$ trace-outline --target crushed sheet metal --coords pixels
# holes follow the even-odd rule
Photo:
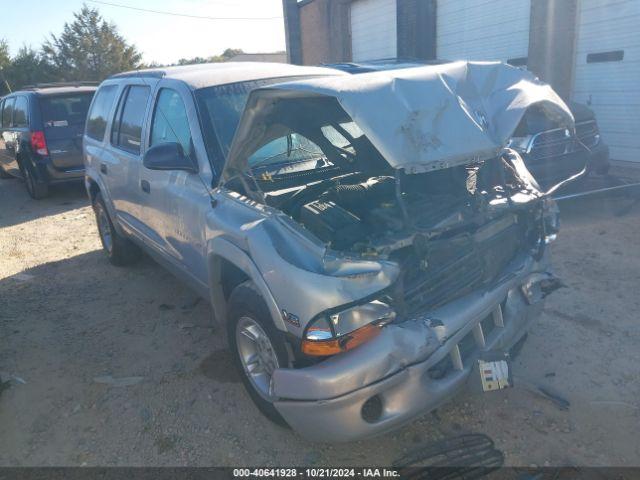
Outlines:
[[[420,319],[386,326],[379,336],[351,351],[348,360],[350,367],[345,369],[345,356],[332,357],[310,369],[276,369],[273,376],[274,394],[280,398],[297,399],[329,399],[370,384],[399,371],[410,363],[422,361],[431,355],[441,344],[430,328],[425,328],[425,320]],[[347,371],[349,378],[344,378]]]
[[[323,96],[334,96],[391,166],[412,173],[440,169],[494,157],[508,144],[527,109],[536,104],[562,127],[574,129],[574,119],[567,106],[550,86],[541,82],[529,72],[498,62],[455,62],[446,64],[338,77],[328,76],[286,83],[254,90],[251,94],[230,151],[227,166],[232,171],[246,169],[246,159],[252,148],[259,148],[256,132],[265,132],[266,126],[261,120],[259,104],[281,98]]]

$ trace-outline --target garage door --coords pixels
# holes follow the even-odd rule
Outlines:
[[[397,54],[397,23],[396,0],[356,0],[351,5],[352,57],[354,61],[360,61],[387,58],[395,58]]]
[[[582,0],[579,11],[573,96],[574,101],[588,104],[595,112],[603,140],[610,145],[610,154],[612,159],[640,162],[640,0]]]
[[[515,64],[525,64],[528,53],[530,14],[530,0],[437,0],[437,16],[436,41],[438,58],[454,60],[460,59],[479,60],[493,60],[510,61]]]

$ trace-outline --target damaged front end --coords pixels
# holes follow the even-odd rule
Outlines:
[[[465,382],[482,352],[506,351],[522,338],[532,320],[541,312],[543,298],[559,285],[549,270],[546,245],[555,238],[559,220],[554,202],[538,189],[517,152],[504,147],[528,108],[533,104],[557,123],[571,129],[572,116],[554,93],[519,70],[497,64],[460,64],[446,66],[293,83],[254,92],[249,100],[223,175],[225,184],[239,202],[258,202],[267,212],[261,235],[246,236],[250,252],[286,319],[296,357],[290,368],[276,368],[272,378],[274,405],[290,425],[312,439],[346,441],[384,432],[448,400]]]

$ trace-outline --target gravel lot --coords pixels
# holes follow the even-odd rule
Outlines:
[[[558,275],[568,284],[549,298],[544,315],[535,326],[514,366],[516,388],[500,392],[462,395],[438,411],[426,415],[393,434],[347,445],[313,444],[266,421],[254,407],[235,374],[221,339],[212,327],[210,306],[148,258],[129,270],[111,267],[101,252],[93,215],[81,187],[56,189],[50,198],[39,202],[31,200],[18,180],[1,180],[0,189],[0,375],[11,382],[0,394],[0,465],[257,465],[385,465],[428,440],[471,431],[489,434],[505,454],[507,465],[640,465],[640,372],[640,333],[638,313],[640,309],[640,204],[637,196],[584,199],[562,205],[564,227],[552,251]],[[568,410],[562,410],[535,391],[542,384],[571,402]]]

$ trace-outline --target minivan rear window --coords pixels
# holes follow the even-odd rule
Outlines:
[[[75,125],[84,125],[89,107],[93,96],[93,92],[77,93],[69,95],[58,95],[41,97],[40,105],[44,127],[65,127]]]
[[[86,125],[86,135],[97,140],[103,140],[107,127],[108,117],[115,99],[117,91],[117,85],[107,85],[100,88],[97,92],[88,117]]]

